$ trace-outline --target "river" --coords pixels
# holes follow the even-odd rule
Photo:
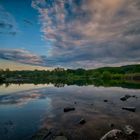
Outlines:
[[[121,129],[126,125],[131,125],[138,132],[140,132],[140,89],[130,89],[118,87],[102,87],[104,86],[97,87],[92,85],[88,86],[78,86],[74,85],[61,87],[56,87],[51,84],[38,85],[30,84],[20,84],[22,85],[15,84],[7,85],[0,85],[0,140],[28,140],[38,131],[43,128],[51,129],[54,128],[60,131],[65,134],[68,139],[73,140],[99,140],[105,133],[114,128]],[[136,107],[136,112],[132,112],[122,109],[122,107],[129,107]],[[130,98],[126,101],[121,101],[120,98],[126,95],[130,95],[135,97]],[[75,110],[66,113],[63,111],[65,107],[74,107]],[[77,123],[82,118],[87,122],[82,125]]]

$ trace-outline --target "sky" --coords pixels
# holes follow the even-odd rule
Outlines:
[[[132,64],[140,64],[140,1],[138,0],[0,0],[0,69],[3,65],[8,66],[14,64],[18,66],[23,65],[27,68],[27,65],[39,67],[37,66],[48,68],[60,67],[69,68],[94,68],[108,66],[116,66]]]
[[[16,70],[51,70],[54,68],[49,67],[51,68],[47,67],[40,66],[27,64],[11,61],[2,59],[0,59],[0,66],[1,64],[0,69],[2,69],[6,70],[7,68],[13,71]]]

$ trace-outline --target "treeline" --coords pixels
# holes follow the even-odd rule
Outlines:
[[[140,65],[126,65],[128,66],[114,67],[106,67],[102,68],[85,70],[86,69],[69,69],[57,68],[51,71],[41,70],[36,70],[32,71],[28,70],[16,71],[10,71],[9,69],[3,70],[1,68],[0,73],[0,82],[3,83],[19,83],[17,82],[30,83],[52,83],[56,82],[69,84],[77,81],[82,82],[89,81],[91,82],[95,80],[97,81],[106,80],[131,80],[140,81]]]

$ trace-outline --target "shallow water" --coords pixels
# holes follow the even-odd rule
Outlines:
[[[13,84],[7,87],[5,86],[0,86],[0,140],[28,140],[35,133],[42,128],[55,128],[62,131],[70,140],[98,140],[103,135],[111,129],[110,124],[114,123],[114,128],[122,129],[126,124],[132,125],[137,132],[140,132],[140,89],[129,89],[116,87],[112,87],[104,88],[106,87],[84,86],[67,86],[59,88],[55,87],[52,85],[39,85],[37,86],[32,84],[20,85],[13,85]],[[136,95],[138,98],[131,98],[124,102],[119,99],[126,94],[132,95]],[[129,106],[136,107],[136,112],[131,112],[120,109],[125,106]],[[64,107],[70,107],[75,107],[75,111],[64,113],[63,111]],[[85,125],[79,125],[78,122],[83,117],[86,121]],[[104,100],[108,100],[108,102],[104,102]]]

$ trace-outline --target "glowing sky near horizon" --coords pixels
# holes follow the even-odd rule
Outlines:
[[[140,1],[138,0],[19,0],[1,0],[0,3],[0,57],[4,62],[6,60],[21,64],[35,65],[37,66],[54,67],[77,68],[81,67],[84,68],[92,68],[104,66],[114,66],[140,63]],[[5,62],[5,66],[8,64]]]

